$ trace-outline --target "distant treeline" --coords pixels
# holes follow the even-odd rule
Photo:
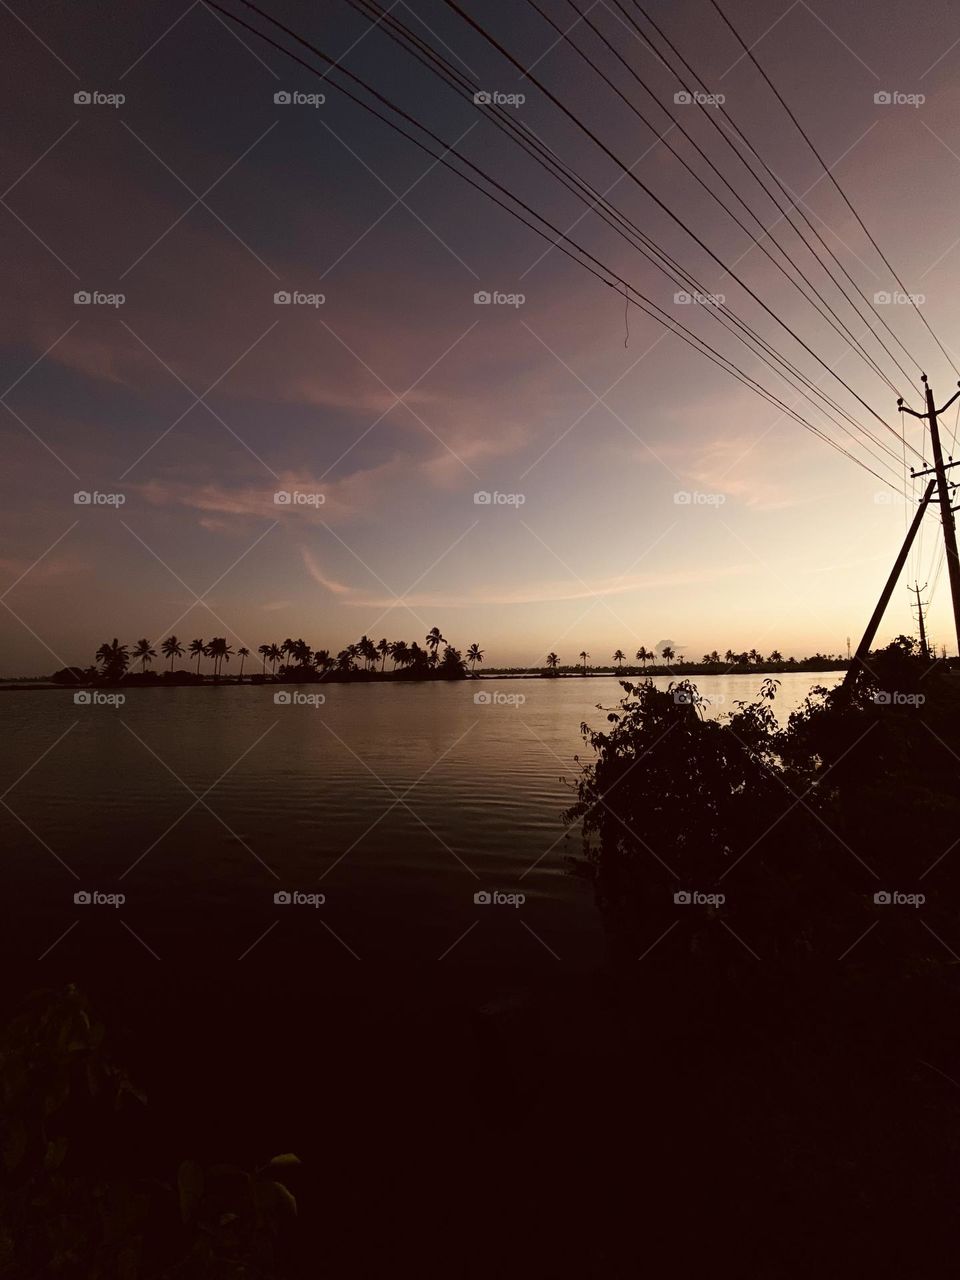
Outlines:
[[[160,655],[170,666],[162,672],[148,670],[159,654],[146,637],[129,646],[115,638],[99,646],[92,666],[63,668],[51,677],[56,683],[78,683],[191,684],[223,681],[224,667],[233,658],[239,659],[236,681],[290,680],[303,682],[357,679],[461,679],[467,676],[467,662],[472,670],[483,661],[484,652],[475,642],[464,653],[447,642],[437,626],[428,631],[423,645],[384,638],[376,643],[365,635],[335,655],[325,648],[314,649],[302,639],[262,644],[256,649],[262,666],[244,674],[245,662],[252,657],[250,649],[242,645],[235,651],[224,637],[191,640],[186,646],[173,634],[159,644]],[[174,662],[188,654],[191,667],[175,669]],[[208,659],[211,665],[206,674],[202,670],[203,659]],[[390,671],[385,670],[388,658],[393,663]]]

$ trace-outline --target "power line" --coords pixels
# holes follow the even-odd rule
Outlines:
[[[680,283],[701,290],[702,284],[644,233],[524,126],[517,123],[500,107],[493,104],[484,113],[498,129],[505,133],[564,186],[583,201],[583,190],[593,197],[588,207],[675,284]],[[474,84],[417,34],[371,0],[348,0],[352,7],[366,17],[375,19],[375,24],[419,62],[468,101],[473,101]],[[710,307],[710,314],[724,327],[734,331],[726,316],[764,350],[758,351],[738,331],[734,335],[773,372],[812,404],[811,396],[772,364],[764,352],[770,354],[887,455],[899,463],[897,455],[759,335],[731,310]],[[815,405],[834,425],[855,439],[846,427],[827,411]],[[635,243],[624,227],[651,247],[654,257]],[[878,462],[890,466],[870,451],[866,450]]]
[[[212,0],[205,0],[216,10],[313,74],[325,80],[334,71],[346,77],[444,148],[440,155],[348,89],[332,80],[327,81],[336,89],[484,195],[609,287],[616,288],[614,280],[640,299],[635,305],[675,333],[690,345],[833,448],[880,481],[892,488],[890,481],[876,472],[746,373],[732,361],[667,313],[614,271],[573,240],[435,134],[356,75],[340,65],[331,57],[248,0],[241,2],[328,63],[329,71],[322,72],[266,34]],[[446,157],[451,153],[551,230],[559,239],[554,240],[544,231],[454,166]],[[558,242],[564,240],[583,256],[579,257]],[[595,263],[599,271],[589,265]]]
[[[751,231],[674,147],[665,134],[659,134],[654,125],[573,39],[570,28],[564,30],[540,6],[536,0],[527,0],[531,6],[614,92],[647,127],[720,206],[752,242],[830,325],[847,340],[856,352],[887,385],[898,394],[897,388],[859,341],[797,263],[717,166],[673,112],[659,100],[644,80],[589,17],[589,10],[583,10],[572,0],[567,0],[586,27],[591,30],[680,132],[757,225],[765,237],[769,238],[821,304],[815,303],[782,264]]]
[[[813,224],[795,197],[769,165],[722,103],[718,102],[715,110],[708,108],[694,96],[696,104],[714,129],[800,238],[802,242],[860,319],[866,318],[842,283],[822,259],[792,218],[795,211],[827,256],[832,260],[877,321],[890,335],[911,362],[921,371],[923,366],[909,350],[863,291],[844,264]],[[634,5],[688,73],[709,94],[708,86],[638,0],[633,0]],[[619,0],[612,0],[623,17],[654,54],[677,78],[680,84],[689,92],[690,87],[683,78],[667,61]],[[716,114],[723,118],[787,201],[787,208],[782,206],[776,193],[771,191],[764,178],[738,149],[717,122]],[[902,366],[877,332],[871,328],[874,338],[908,380],[912,377]]]
[[[709,0],[770,88],[807,144],[883,262],[909,301],[955,373],[960,377],[960,371],[935,333],[898,274],[872,235],[831,170],[826,164],[813,142],[756,57],[727,17],[716,0]]]
[[[496,49],[526,78],[534,85],[583,132],[665,213],[714,261],[751,296],[758,305],[769,315],[866,409],[885,429],[897,433],[840,375],[755,293],[753,289],[734,271],[662,200],[587,126],[568,108],[527,68],[478,22],[474,19],[454,0],[443,0],[447,5]]]

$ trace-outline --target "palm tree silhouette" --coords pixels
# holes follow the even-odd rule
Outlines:
[[[391,647],[389,642],[386,638],[382,638],[375,646],[381,657],[381,673],[384,671],[386,658],[390,652]]]
[[[476,662],[483,663],[484,652],[477,643],[473,643],[468,649],[466,655],[467,659],[471,664],[471,670],[475,671]]]
[[[194,639],[189,646],[189,650],[191,654],[196,655],[197,659],[197,674],[200,675],[200,660],[202,656],[206,656],[208,652],[206,645],[202,639]]]
[[[170,669],[172,673],[174,658],[183,656],[184,650],[180,644],[176,636],[172,635],[162,642],[161,649],[165,657],[170,657]]]
[[[783,660],[782,655],[779,650],[775,650],[770,653],[769,657],[769,661],[774,662],[782,662]]]
[[[661,655],[665,662],[668,664],[675,658],[675,651],[669,646],[665,646],[661,651]]]
[[[636,652],[636,658],[638,662],[642,664],[645,670],[646,662],[652,657],[643,645]]]
[[[586,662],[590,655],[585,651],[581,651],[579,655],[580,658],[583,663],[583,672],[586,677],[587,671]]]
[[[618,670],[622,671],[622,664],[626,657],[622,650],[617,649],[613,655],[613,661],[618,664]]]
[[[257,652],[262,655],[262,675],[265,675],[265,665],[270,653],[271,646],[265,643],[258,646]]]
[[[106,642],[100,646],[95,655],[96,659],[101,665],[105,676],[112,679],[121,679],[129,664],[129,656],[127,647],[119,643],[118,639],[114,638],[112,643]]]
[[[245,647],[240,647],[237,652],[241,659],[239,677],[242,682],[244,660],[246,656],[250,655],[249,649]]]
[[[555,652],[551,652],[546,657],[546,665],[549,669],[554,670],[556,669],[559,663],[559,657]]]
[[[268,648],[268,658],[272,664],[272,674],[276,674],[277,663],[283,655],[281,647],[272,642]]]
[[[292,643],[291,654],[297,665],[302,667],[309,666],[312,659],[312,649],[304,640],[299,639]]]
[[[145,668],[146,662],[151,660],[157,656],[146,637],[136,642],[133,652],[133,659],[141,661],[141,672],[145,674]]]
[[[233,652],[224,637],[215,637],[209,642],[208,653],[214,660],[214,679],[219,680],[222,670],[223,661],[228,661]]]
[[[397,640],[392,643],[390,647],[390,655],[393,661],[394,665],[393,669],[396,670],[398,665],[404,665],[409,659],[409,652],[406,642],[402,640]]]
[[[353,666],[353,653],[351,652],[352,646],[348,647],[340,651],[337,656],[337,666],[342,671],[350,671]]]
[[[438,659],[438,650],[440,645],[445,643],[445,637],[443,637],[439,629],[435,625],[427,634],[425,642],[430,653],[431,662],[436,663]]]

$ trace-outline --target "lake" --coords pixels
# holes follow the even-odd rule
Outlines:
[[[45,974],[160,960],[185,968],[309,957],[317,966],[426,962],[495,971],[591,967],[605,952],[590,889],[569,872],[580,842],[559,820],[577,774],[581,722],[605,723],[595,704],[614,705],[621,692],[615,677],[345,685],[317,686],[282,686],[291,702],[277,706],[274,686],[126,690],[124,705],[75,705],[72,694],[55,690],[8,693],[1,699],[3,780],[4,900],[16,908],[3,944],[8,962]],[[760,674],[697,678],[714,715],[757,693]],[[777,706],[781,717],[800,703],[814,684],[833,684],[840,673],[784,674]],[[101,895],[101,901],[74,903],[75,892]],[[476,904],[476,893],[503,895],[503,900]]]

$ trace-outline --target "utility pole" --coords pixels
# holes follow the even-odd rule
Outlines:
[[[920,592],[926,589],[927,583],[921,589],[915,581],[915,587],[907,590],[913,591],[916,595],[916,606],[918,613],[921,658],[922,657],[928,661],[930,657],[930,651],[925,633],[923,609],[925,602],[920,602]]]
[[[934,466],[912,474],[918,476],[934,473],[937,486],[953,609],[958,650],[960,654],[960,556],[957,549],[956,530],[951,499],[951,491],[946,478],[938,424],[938,414],[943,413],[960,395],[959,389],[938,411],[926,375],[922,373],[927,408],[926,413],[920,413],[905,406],[901,397],[898,401],[898,410],[928,421],[929,425],[934,461]],[[958,465],[950,461],[949,466]]]
[[[843,684],[847,688],[851,687],[857,673],[864,665],[882,618],[907,559],[911,547],[933,495],[936,481],[931,479],[928,483],[913,520],[905,537],[904,543],[892,569],[876,607],[846,673]]]

